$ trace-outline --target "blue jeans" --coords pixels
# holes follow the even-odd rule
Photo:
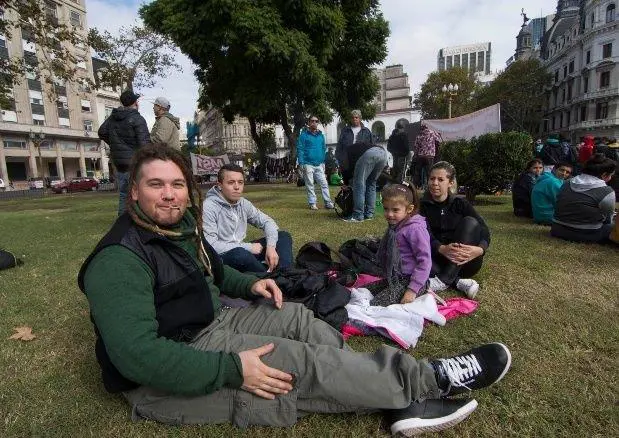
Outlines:
[[[116,172],[116,182],[119,192],[118,216],[122,215],[126,209],[126,200],[129,182],[129,172]]]
[[[319,184],[321,189],[322,195],[325,205],[332,205],[333,203],[330,197],[328,183],[325,175],[324,164],[316,165],[305,164],[303,167],[303,173],[307,195],[309,205],[314,205],[317,201],[316,195],[314,189],[314,184],[315,182]]]
[[[384,148],[377,146],[366,151],[358,160],[354,168],[353,181],[353,201],[354,205],[352,217],[358,220],[367,219],[373,217],[376,203],[376,182],[381,172],[387,165],[387,153]]]
[[[256,255],[245,249],[240,247],[235,248],[221,255],[223,263],[241,272],[266,272],[269,267],[261,262],[265,260],[266,244],[266,237],[252,241],[252,243],[259,243],[263,246],[263,250],[260,254]],[[287,268],[291,266],[293,258],[292,251],[292,237],[287,231],[278,231],[278,240],[276,244],[276,250],[279,256],[278,268]]]

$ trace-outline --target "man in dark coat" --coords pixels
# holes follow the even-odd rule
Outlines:
[[[145,120],[138,111],[139,107],[138,102],[140,96],[128,88],[121,94],[120,99],[122,106],[114,109],[111,114],[98,129],[98,136],[109,145],[111,158],[116,170],[116,181],[119,191],[119,200],[118,213],[119,217],[125,210],[125,201],[127,193],[130,162],[136,150],[150,142],[150,136],[147,124]]]
[[[406,170],[406,161],[410,151],[408,137],[406,130],[406,125],[404,121],[398,120],[392,133],[388,140],[387,149],[393,156],[393,166],[392,175],[397,182],[399,183],[403,181]]]

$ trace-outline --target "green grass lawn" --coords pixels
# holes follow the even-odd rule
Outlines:
[[[498,340],[511,347],[514,366],[500,384],[475,394],[480,406],[466,422],[444,433],[449,437],[559,437],[563,436],[604,437],[619,436],[619,407],[617,399],[619,329],[618,325],[619,249],[610,247],[568,243],[550,238],[547,229],[511,215],[511,201],[505,197],[482,197],[478,210],[487,219],[493,236],[483,269],[477,277],[481,285],[478,310],[474,315],[449,322],[445,327],[428,326],[413,353],[416,357],[454,354],[481,342]],[[0,246],[25,257],[25,266],[0,272],[0,437],[59,436],[127,437],[272,436],[358,437],[387,435],[381,416],[315,415],[301,419],[293,429],[252,428],[246,431],[229,426],[171,427],[149,422],[132,423],[129,408],[121,397],[104,392],[94,354],[94,338],[86,300],[76,285],[76,275],[82,262],[114,220],[117,202],[116,193],[51,196],[38,200],[0,202]],[[322,240],[334,248],[351,237],[383,233],[386,223],[381,217],[361,224],[343,223],[330,210],[309,211],[304,190],[289,185],[248,187],[248,198],[276,219],[281,228],[289,230],[295,239],[295,251],[307,240]],[[31,326],[37,338],[30,342],[8,340],[15,326]],[[359,350],[371,350],[383,342],[383,338],[354,338],[350,345]]]

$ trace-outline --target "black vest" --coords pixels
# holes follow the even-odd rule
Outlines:
[[[78,275],[78,286],[84,292],[84,275],[89,264],[96,254],[107,246],[120,245],[136,253],[149,267],[155,276],[155,284],[153,292],[158,326],[158,336],[181,342],[188,342],[201,330],[211,323],[214,318],[214,311],[210,293],[203,271],[189,254],[170,240],[162,236],[137,226],[126,213],[119,217],[111,229],[101,240],[83,264]],[[95,324],[96,343],[95,348],[96,356],[102,370],[103,383],[107,391],[115,393],[132,389],[140,385],[127,379],[118,371],[109,358],[98,329]],[[211,263],[215,283],[220,287],[223,277],[223,265],[220,258],[211,246],[204,239],[203,243]]]

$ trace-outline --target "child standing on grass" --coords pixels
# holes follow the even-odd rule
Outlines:
[[[430,238],[425,219],[418,214],[419,206],[419,198],[417,193],[410,185],[396,184],[383,188],[382,197],[384,216],[388,223],[388,227],[380,243],[377,258],[384,270],[384,280],[372,284],[367,286],[374,296],[371,304],[384,306],[397,303],[405,304],[414,301],[417,296],[426,292],[426,286],[430,273],[432,263],[431,258]]]

